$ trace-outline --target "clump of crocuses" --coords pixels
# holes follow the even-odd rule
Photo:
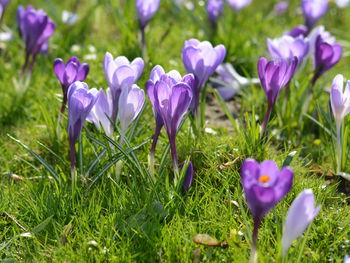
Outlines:
[[[285,255],[294,240],[301,236],[308,226],[318,214],[321,208],[321,205],[315,207],[315,198],[313,193],[311,189],[305,189],[296,197],[288,211],[288,213],[285,221],[282,239],[282,254]]]
[[[177,183],[178,167],[178,159],[176,147],[176,135],[180,126],[181,121],[188,110],[192,100],[192,89],[194,78],[192,74],[188,74],[182,78],[178,72],[173,70],[166,75],[163,70],[159,65],[153,69],[151,76],[151,80],[147,82],[146,89],[152,104],[156,120],[156,131],[152,148],[154,152],[157,138],[162,125],[164,125],[169,138],[171,154],[175,173],[175,180]]]
[[[220,45],[213,47],[211,43],[207,41],[200,42],[199,40],[195,39],[192,39],[185,41],[184,46],[182,52],[182,57],[185,69],[188,73],[192,73],[195,78],[195,84],[192,88],[193,96],[193,100],[191,104],[191,109],[195,116],[198,112],[198,109],[202,91],[204,87],[210,76],[214,73],[216,69],[223,61],[226,55],[226,50],[224,46]],[[202,96],[206,96],[203,93]]]
[[[342,140],[341,129],[345,116],[350,113],[350,81],[347,81],[346,85],[344,90],[344,79],[343,75],[339,74],[333,80],[331,91],[330,94],[330,99],[332,111],[336,124],[336,149],[337,173],[341,172],[343,158],[342,149]]]
[[[298,64],[298,60],[296,56],[290,61],[288,62],[282,59],[274,61],[274,60],[269,61],[265,58],[260,58],[258,65],[258,73],[260,80],[262,86],[264,90],[268,104],[266,113],[263,121],[261,127],[261,136],[264,136],[266,131],[267,126],[270,116],[272,110],[277,101],[279,95],[281,91],[289,82],[294,75]]]
[[[63,94],[63,99],[61,109],[61,113],[64,113],[67,101],[67,95],[69,86],[76,81],[84,81],[88,74],[89,70],[89,65],[86,63],[80,64],[79,58],[72,56],[65,64],[63,60],[59,58],[55,59],[53,67],[54,67],[54,71],[61,85]]]
[[[248,159],[244,161],[241,170],[241,177],[246,199],[250,210],[253,216],[254,226],[252,237],[251,257],[250,262],[257,262],[257,240],[259,227],[264,216],[290,191],[293,181],[293,172],[290,168],[285,167],[279,170],[275,162],[271,160],[264,161],[260,164],[253,159]]]
[[[26,8],[19,6],[17,10],[17,22],[20,34],[25,42],[25,61],[22,68],[22,76],[29,66],[30,73],[32,72],[37,55],[41,52],[46,53],[48,49],[48,43],[49,39],[54,32],[56,27],[55,23],[47,15],[42,9],[36,10],[31,6],[27,6]]]

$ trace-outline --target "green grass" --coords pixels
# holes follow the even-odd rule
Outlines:
[[[207,134],[195,139],[190,129],[190,121],[186,120],[177,138],[180,162],[190,157],[195,169],[195,181],[186,196],[181,197],[176,194],[172,185],[172,171],[167,138],[163,129],[156,151],[156,180],[152,182],[146,166],[154,127],[154,122],[149,100],[139,119],[133,125],[128,135],[130,145],[124,144],[124,154],[115,147],[109,147],[110,142],[91,125],[86,123],[82,136],[84,150],[78,185],[74,197],[71,192],[68,147],[65,116],[57,132],[56,127],[60,104],[61,89],[52,69],[53,60],[58,56],[66,60],[73,55],[90,64],[90,72],[86,81],[90,87],[107,88],[102,65],[105,52],[109,50],[114,56],[124,55],[131,59],[142,55],[134,0],[96,0],[82,1],[78,9],[79,21],[75,26],[63,25],[60,19],[62,10],[72,10],[74,2],[66,0],[30,1],[35,7],[44,9],[57,24],[57,29],[51,40],[49,55],[38,58],[29,87],[21,97],[15,90],[14,80],[18,79],[24,58],[24,44],[16,32],[15,16],[16,8],[20,1],[12,0],[2,22],[15,32],[14,40],[3,44],[0,57],[0,260],[7,262],[191,262],[200,248],[200,262],[248,262],[252,219],[244,198],[239,172],[242,161],[249,156],[258,160],[273,159],[281,167],[289,152],[298,151],[291,164],[295,177],[292,191],[264,218],[259,237],[259,262],[279,262],[280,242],[284,218],[293,199],[305,188],[313,189],[317,202],[322,204],[322,209],[307,233],[294,244],[288,255],[287,262],[297,262],[300,253],[300,262],[342,262],[345,254],[350,252],[350,213],[347,196],[338,191],[339,179],[326,180],[326,175],[335,169],[332,138],[323,128],[306,116],[300,116],[295,108],[302,97],[302,91],[307,87],[313,65],[309,61],[303,71],[293,80],[286,110],[282,113],[284,92],[280,97],[269,124],[269,141],[260,142],[257,119],[262,120],[266,106],[262,87],[248,87],[234,100],[241,105],[237,120],[238,126],[230,132],[224,128],[212,127],[218,135]],[[147,28],[148,57],[144,72],[138,84],[143,87],[153,66],[160,63],[167,72],[174,68],[184,73],[181,58],[182,42],[192,37],[224,44],[228,51],[226,61],[233,63],[239,72],[255,77],[258,57],[267,55],[266,37],[277,37],[294,26],[303,22],[302,16],[295,13],[300,1],[293,1],[286,16],[275,16],[272,11],[275,0],[255,1],[238,15],[227,7],[219,22],[217,34],[213,35],[210,31],[202,1],[193,1],[196,7],[193,11],[175,8],[172,0],[163,0],[160,9]],[[350,36],[348,32],[350,9],[339,10],[333,5],[321,22],[344,46],[344,56],[340,63],[318,81],[316,89],[330,88],[333,77],[339,72],[350,79],[349,56]],[[320,91],[312,100],[308,114],[330,130],[334,129],[327,122],[329,95]],[[196,234],[208,233],[220,241],[228,241],[229,248],[207,247],[193,243],[192,239]],[[19,140],[37,154],[50,169],[51,173],[19,143],[7,135]],[[121,178],[116,178],[114,165],[107,167],[121,159],[123,163]],[[85,55],[92,53],[90,45],[95,47],[96,60],[84,60]],[[219,165],[238,158],[236,163],[223,169]],[[8,172],[24,177],[21,181],[10,179]],[[344,172],[350,173],[349,166],[344,165]],[[72,45],[80,45],[78,51]],[[315,166],[323,172],[315,172]]]

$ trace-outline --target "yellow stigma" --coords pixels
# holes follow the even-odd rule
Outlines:
[[[265,183],[269,182],[270,178],[269,176],[265,175],[261,175],[259,178],[259,182],[264,183]]]

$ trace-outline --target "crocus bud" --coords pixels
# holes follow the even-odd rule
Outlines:
[[[35,10],[32,6],[28,5],[25,9],[21,6],[18,7],[17,12],[17,22],[20,34],[25,41],[26,49],[26,55],[28,56],[30,55],[35,56],[42,50],[43,46],[47,45],[48,40],[54,32],[56,27],[55,23],[51,20],[43,10]]]
[[[98,92],[97,90],[93,91],[94,94],[96,98],[96,102],[94,105],[87,118],[87,121],[94,123],[97,129],[101,131],[101,126],[108,137],[112,138],[114,129],[114,125],[111,121],[112,108],[112,104],[111,93],[110,88],[108,88],[106,94],[101,88]]]
[[[302,25],[297,25],[288,32],[287,32],[284,34],[292,37],[295,38],[301,36],[306,37],[308,34],[308,30],[306,26]]]
[[[307,55],[309,50],[309,43],[308,39],[303,37],[304,36],[299,36],[294,38],[287,35],[285,35],[280,38],[272,39],[267,38],[267,44],[270,55],[275,59],[282,59],[288,62],[292,61],[296,56],[298,59],[298,63],[301,64],[304,59]]]
[[[118,119],[120,121],[121,129],[121,134],[120,143],[122,144],[127,129],[133,120],[137,117],[141,110],[144,103],[145,97],[144,91],[140,89],[137,85],[133,84],[131,88],[126,88],[122,90],[119,100]]]
[[[83,126],[85,120],[89,114],[92,108],[96,101],[96,98],[92,92],[88,88],[87,84],[83,82],[76,81],[69,87],[68,94],[68,136],[70,144],[71,167],[75,167],[75,144],[79,136]]]
[[[339,62],[342,56],[343,50],[341,45],[336,43],[332,44],[325,42],[321,35],[319,35],[316,39],[315,47],[314,62],[314,76],[312,82],[314,86],[316,82],[320,76],[321,76]]]
[[[10,1],[11,0],[0,0],[0,20],[2,19],[4,12],[7,6]]]
[[[282,247],[283,255],[285,255],[294,240],[301,236],[308,226],[318,214],[322,206],[315,207],[314,195],[311,189],[306,189],[299,194],[293,202],[288,212],[284,226],[284,229],[282,239]]]
[[[238,12],[243,8],[248,5],[253,1],[251,0],[227,0],[227,2],[234,10]]]
[[[184,179],[183,184],[182,192],[184,196],[187,193],[192,184],[194,171],[192,162],[189,162]]]
[[[71,57],[65,64],[62,59],[58,58],[55,59],[53,67],[56,75],[61,84],[63,95],[63,101],[61,110],[62,114],[64,112],[67,100],[67,94],[69,86],[76,81],[84,81],[89,71],[89,65],[86,63],[80,64],[79,58],[75,57]]]
[[[119,103],[119,98],[123,88],[130,88],[138,80],[142,73],[144,68],[144,62],[141,58],[137,58],[130,62],[126,57],[122,56],[113,59],[113,56],[107,52],[104,59],[104,71],[107,82],[111,90],[112,100],[112,121],[115,122],[118,113]]]
[[[155,83],[153,94],[154,98],[154,109],[161,117],[165,126],[168,135],[170,146],[174,167],[177,171],[178,167],[176,145],[176,135],[180,125],[181,121],[188,109],[192,100],[192,86],[194,78],[192,74],[187,75],[181,79],[175,79],[165,74],[161,76],[160,80]]]
[[[199,104],[201,91],[205,84],[208,80],[210,76],[214,73],[216,69],[223,61],[226,55],[226,50],[224,46],[220,45],[213,47],[211,43],[207,41],[200,42],[199,40],[195,39],[191,39],[185,42],[182,51],[182,55],[183,63],[185,68],[188,73],[192,73],[195,77],[195,84],[193,90],[193,100],[191,104],[191,108],[193,112],[197,112]]]
[[[328,0],[302,0],[301,5],[305,21],[305,23],[309,30],[317,23],[319,19],[325,15],[328,9],[329,3],[328,5]]]
[[[339,74],[334,78],[333,82],[330,95],[330,100],[333,114],[336,121],[336,122],[341,123],[346,115],[350,113],[350,80],[349,82],[348,80],[344,91],[344,79],[343,75]]]
[[[137,9],[140,26],[141,29],[144,29],[149,21],[154,15],[157,11],[159,7],[160,1],[161,0],[136,0],[136,7]]]
[[[221,15],[224,7],[224,3],[223,0],[208,0],[207,3],[206,9],[208,16],[210,22],[214,25],[215,25],[217,20]]]

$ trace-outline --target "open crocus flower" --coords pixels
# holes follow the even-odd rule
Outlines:
[[[91,91],[95,96],[96,98],[96,102],[94,105],[87,118],[87,121],[94,123],[97,129],[99,130],[103,129],[108,137],[112,138],[114,129],[113,123],[111,122],[112,106],[111,90],[108,88],[106,94],[101,88],[98,92],[97,90]]]
[[[157,107],[156,106],[154,92],[155,84],[159,81],[160,81],[162,76],[165,75],[169,78],[172,83],[182,82],[180,81],[186,82],[191,88],[193,85],[193,83],[189,81],[193,81],[192,77],[187,77],[182,78],[179,72],[175,70],[173,70],[167,73],[166,74],[164,70],[159,64],[152,69],[150,76],[150,79],[147,81],[146,86],[146,91],[152,104],[153,112],[155,117],[156,123],[155,132],[153,136],[153,141],[151,151],[151,155],[154,155],[157,142],[161,129],[163,125],[163,120],[161,116],[157,111]]]
[[[255,78],[249,79],[239,75],[234,68],[231,63],[226,63],[218,66],[215,72],[219,75],[215,79],[211,79],[211,82],[216,86],[218,86],[218,93],[222,96],[224,100],[228,100],[235,96],[238,91],[243,87],[250,86],[248,85],[256,84],[260,83],[259,79]]]
[[[248,5],[253,1],[251,0],[227,0],[227,2],[234,10],[238,12],[243,8]]]
[[[282,247],[283,255],[285,255],[294,240],[301,236],[308,226],[318,214],[322,206],[315,207],[315,201],[314,195],[311,189],[306,189],[298,195],[293,202],[288,212],[284,226],[284,229],[282,239]]]
[[[106,79],[111,90],[112,100],[112,112],[111,121],[115,122],[118,114],[119,102],[119,98],[121,93],[124,88],[130,88],[138,80],[142,73],[144,68],[144,62],[141,58],[137,58],[130,62],[126,57],[122,56],[113,59],[113,56],[108,52],[107,52],[104,59],[104,70]]]
[[[67,95],[68,89],[71,84],[76,81],[84,81],[88,74],[89,70],[89,65],[86,63],[80,64],[79,58],[72,56],[65,64],[62,59],[58,58],[55,59],[53,67],[54,67],[54,71],[61,85],[63,94],[63,100],[61,109],[61,113],[64,113],[65,108],[67,101]]]
[[[188,110],[192,99],[192,90],[189,83],[193,83],[193,75],[187,75],[182,79],[174,79],[166,74],[165,74],[160,77],[160,80],[156,82],[153,88],[153,93],[154,101],[153,103],[154,111],[161,116],[167,132],[170,144],[171,153],[174,166],[175,174],[177,173],[178,169],[178,164],[176,146],[176,135],[180,125],[181,121],[185,114]]]
[[[289,167],[285,167],[279,170],[275,162],[270,160],[264,161],[260,164],[253,159],[246,159],[243,164],[241,170],[241,178],[247,202],[250,210],[253,216],[254,224],[254,228],[253,233],[251,259],[257,257],[256,251],[258,230],[260,224],[263,217],[291,190],[293,179],[293,172]]]
[[[335,4],[340,8],[344,8],[348,6],[349,4],[350,6],[350,0],[334,0]]]
[[[260,58],[258,65],[258,72],[261,84],[264,90],[267,99],[268,105],[267,111],[265,117],[261,126],[261,134],[264,135],[266,130],[267,124],[272,110],[277,100],[281,90],[286,86],[294,75],[298,64],[298,60],[296,56],[289,64],[286,60],[272,61],[274,60],[269,61],[265,58]]]
[[[206,9],[208,16],[209,20],[214,27],[216,24],[217,19],[221,16],[224,7],[224,3],[223,0],[208,0],[207,2]]]
[[[337,173],[341,172],[342,156],[342,146],[341,129],[342,123],[346,115],[350,114],[350,82],[348,80],[344,91],[344,79],[343,75],[339,74],[333,80],[330,96],[330,99],[332,111],[335,119],[336,125],[336,137],[337,145],[336,143],[337,159]]]
[[[32,56],[32,60],[30,63],[30,71],[32,71],[35,61],[36,57],[39,52],[43,51],[45,52],[48,46],[48,41],[51,36],[54,32],[56,27],[55,23],[51,20],[43,10],[35,10],[32,6],[28,5],[25,9],[20,5],[17,10],[17,14],[16,18],[20,34],[25,41],[26,49],[26,53],[25,62],[22,69],[22,74],[26,70],[28,65],[30,56]]]
[[[315,47],[314,62],[314,76],[312,81],[312,85],[315,85],[316,82],[320,76],[321,76],[339,62],[342,56],[343,50],[341,45],[336,43],[334,44],[329,43],[325,41],[322,37],[322,35],[319,35],[316,39]]]
[[[120,121],[121,129],[120,144],[122,144],[127,130],[132,121],[138,116],[141,110],[144,103],[145,97],[144,91],[140,89],[135,83],[132,87],[123,89],[120,96],[119,100],[118,119]]]
[[[302,25],[297,25],[288,32],[287,32],[284,34],[292,37],[295,38],[301,36],[306,37],[308,34],[308,30],[306,26]]]
[[[325,15],[328,9],[329,3],[328,5],[328,0],[302,0],[301,5],[305,21],[305,23],[309,30],[310,31],[313,26],[317,23],[319,19]]]
[[[68,136],[70,144],[70,157],[72,170],[75,166],[75,144],[80,134],[85,120],[89,114],[96,101],[95,92],[88,89],[87,83],[76,81],[69,87],[68,94]]]
[[[160,1],[161,0],[136,0],[136,7],[138,15],[140,26],[141,29],[143,30],[146,26],[149,21],[154,15],[157,11],[159,7]]]
[[[299,66],[307,55],[309,50],[309,43],[308,39],[301,36],[295,38],[285,35],[280,38],[272,39],[267,38],[267,44],[270,55],[275,59],[282,59],[288,62],[292,61],[296,56],[298,59]]]
[[[184,46],[182,50],[182,57],[185,69],[188,73],[192,73],[195,77],[195,83],[193,91],[193,100],[191,104],[191,108],[194,113],[196,113],[198,109],[200,98],[201,93],[202,89],[209,78],[215,71],[218,66],[222,63],[226,55],[226,50],[224,46],[220,45],[213,47],[211,43],[207,41],[200,42],[199,40],[195,39],[192,39],[185,41]]]

